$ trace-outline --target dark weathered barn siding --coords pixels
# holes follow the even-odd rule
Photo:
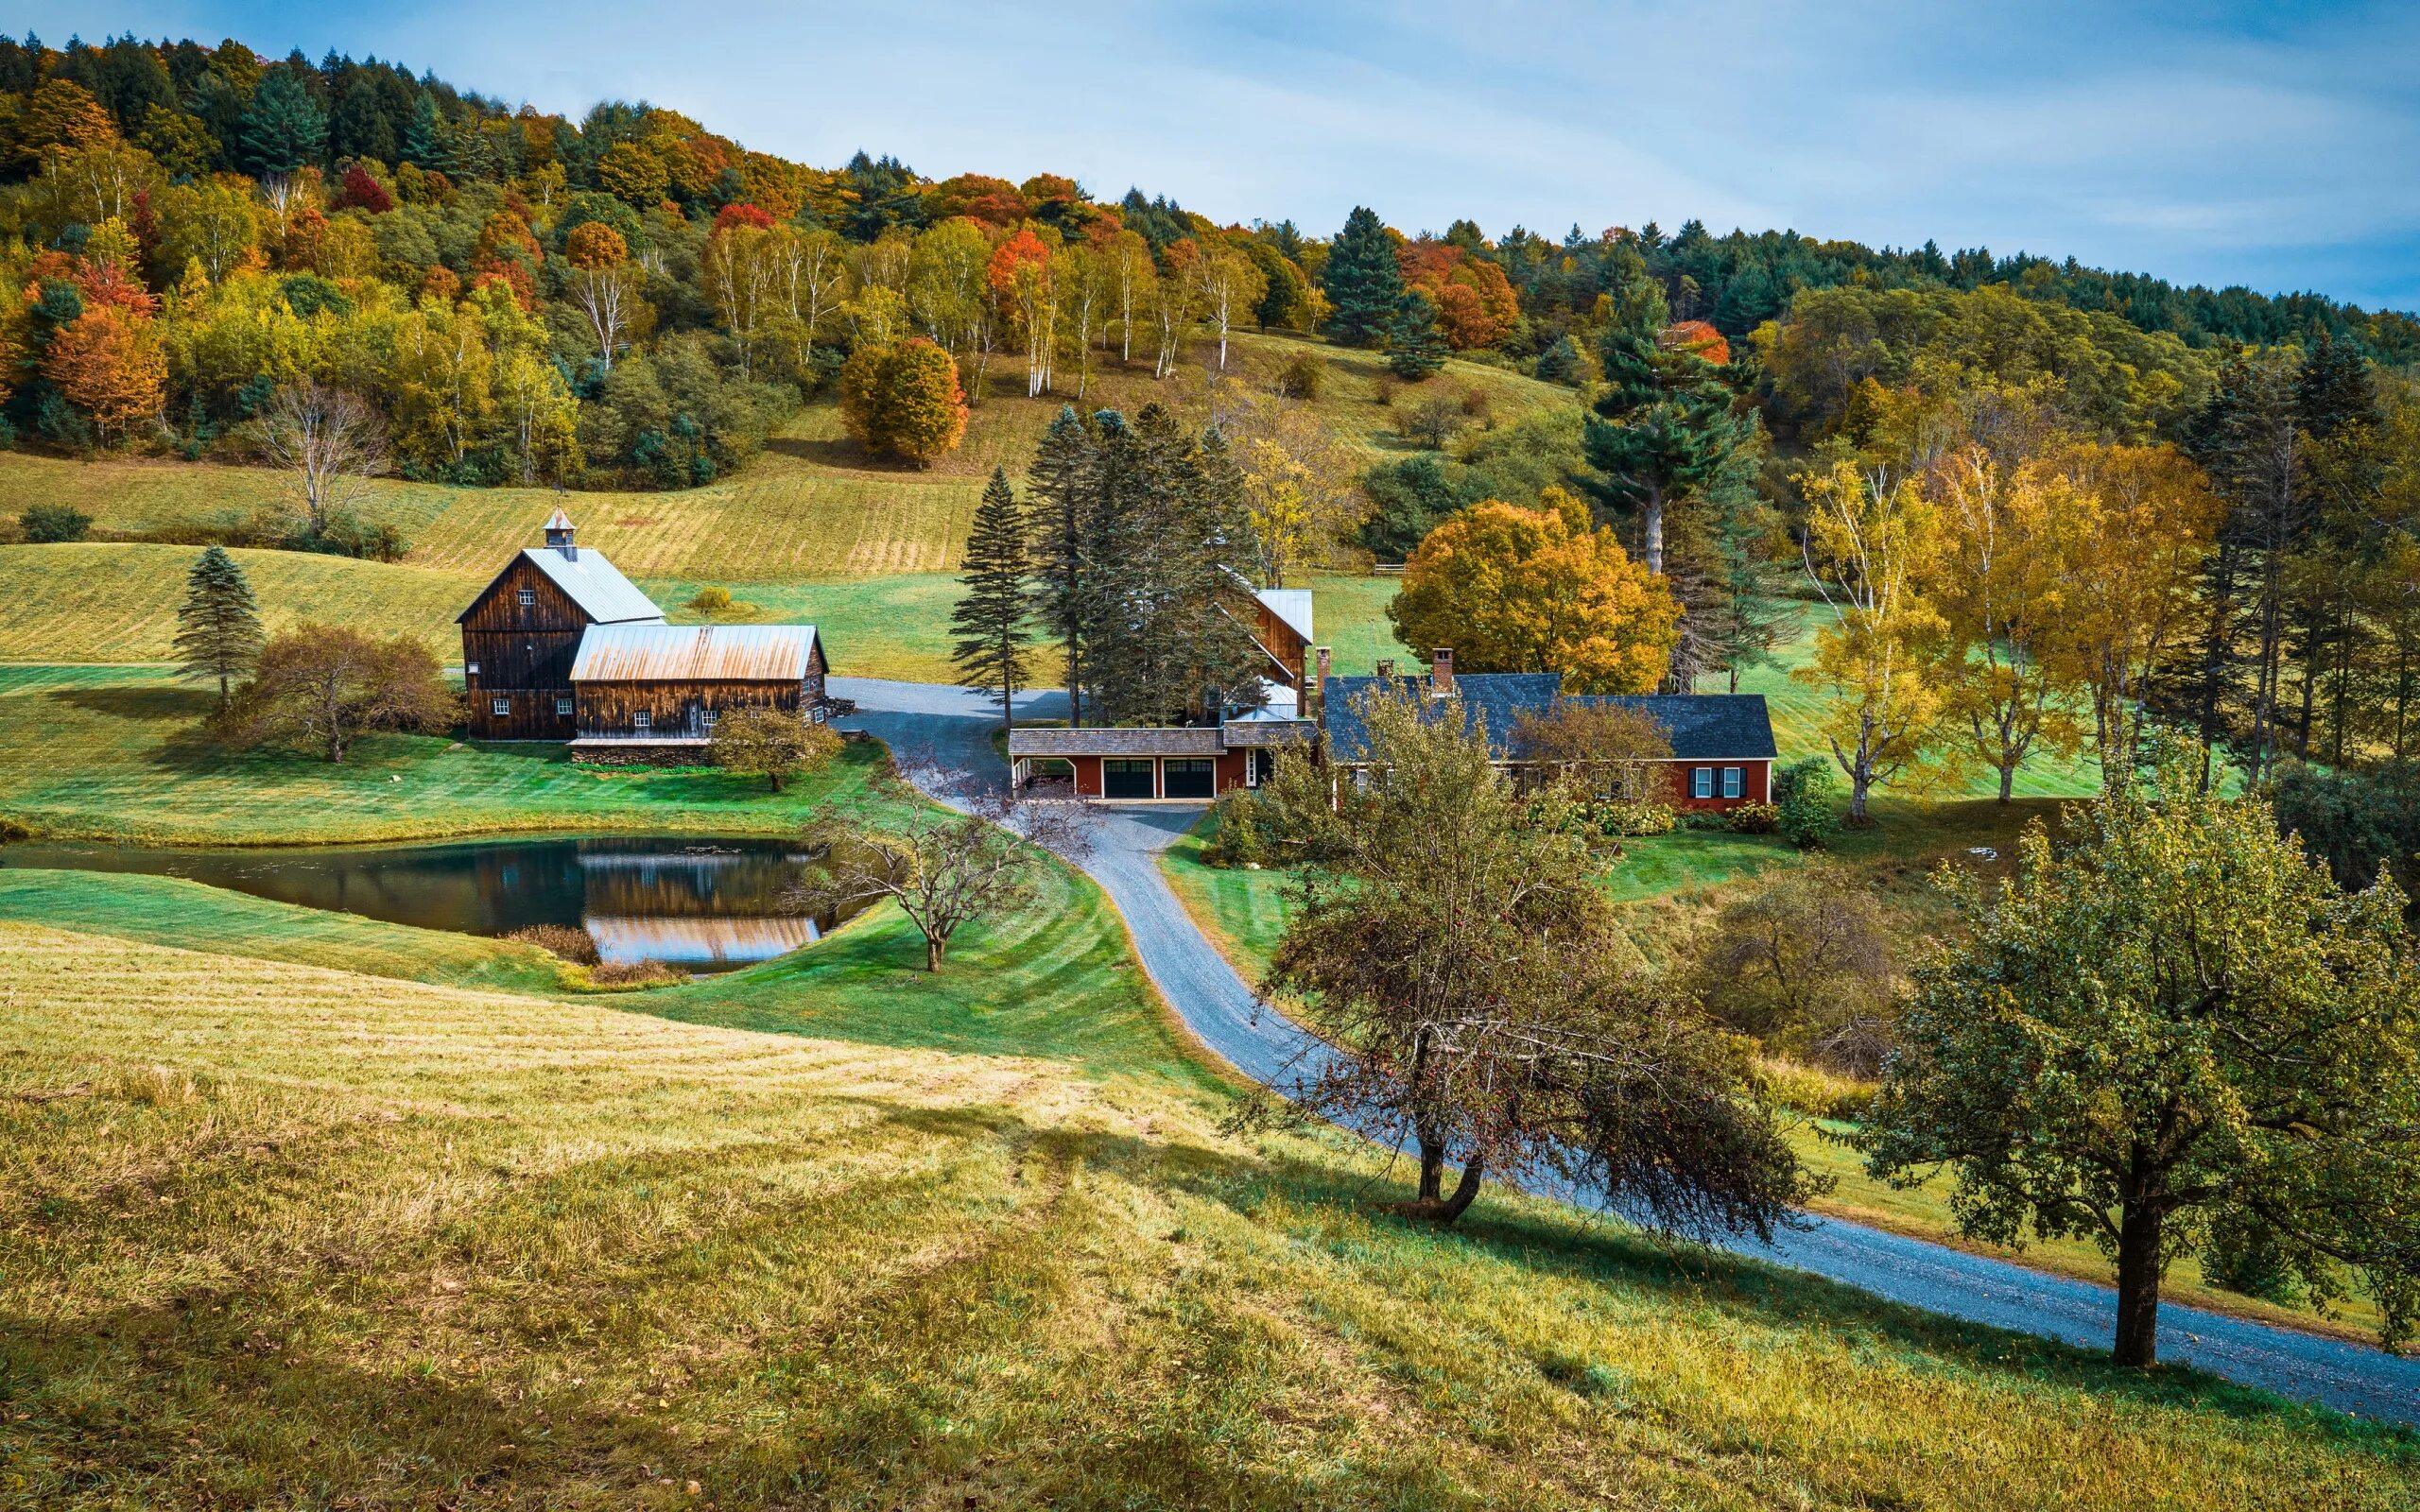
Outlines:
[[[574,717],[556,713],[558,699],[571,696],[570,671],[588,618],[564,592],[526,558],[517,558],[461,617],[470,732],[475,738],[566,740],[573,734]],[[495,698],[509,699],[510,713],[499,716],[492,711]],[[519,602],[522,590],[530,591],[533,602],[526,607]]]
[[[668,681],[581,683],[576,693],[577,725],[579,733],[611,736],[637,735],[635,715],[643,711],[650,716],[649,733],[661,736],[710,734],[700,715],[708,709],[722,713],[752,707],[772,707],[795,713],[812,702],[805,683],[797,680],[728,682]]]

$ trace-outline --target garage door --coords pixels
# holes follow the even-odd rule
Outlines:
[[[1206,799],[1213,796],[1215,781],[1215,761],[1206,757],[1165,760],[1163,775],[1163,796],[1171,799]]]
[[[1153,762],[1146,759],[1103,759],[1103,797],[1109,799],[1150,799],[1156,796],[1153,782]]]

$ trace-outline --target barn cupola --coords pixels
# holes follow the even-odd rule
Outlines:
[[[557,507],[544,525],[545,546],[558,551],[567,558],[577,558],[577,547],[575,541],[575,525],[562,507]]]

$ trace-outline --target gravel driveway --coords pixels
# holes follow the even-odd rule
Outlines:
[[[1159,868],[1157,856],[1201,816],[1201,805],[1106,809],[1085,868],[1123,913],[1150,979],[1188,1028],[1212,1051],[1253,1079],[1273,1084],[1297,1069],[1305,1053],[1318,1054],[1303,1030],[1255,1002],[1250,988],[1192,922]],[[1970,1321],[2106,1350],[2116,1318],[2113,1290],[1839,1220],[1821,1218],[1765,1246],[1747,1238],[1727,1244],[1739,1253],[1784,1263],[1894,1301]],[[2398,1359],[2375,1349],[2166,1303],[2160,1319],[2162,1355],[2249,1385],[2364,1415],[2420,1426],[2420,1359]],[[997,708],[967,691],[946,686],[835,678],[830,691],[858,702],[858,714],[841,724],[880,736],[898,754],[927,760],[953,774],[952,782],[997,784],[1007,774],[992,742]],[[1064,718],[1064,695],[1046,693],[1018,699],[1019,717]]]

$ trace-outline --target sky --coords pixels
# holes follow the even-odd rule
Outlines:
[[[1493,237],[1518,224],[1545,233],[1702,219],[1712,230],[1781,228],[1876,245],[2018,249],[2189,283],[2321,292],[2371,306],[2420,306],[2420,5],[1782,4],[1772,0],[1630,0],[1434,4],[877,0],[625,7],[564,1],[37,4],[6,24],[60,45],[71,36],[236,37],[263,53],[377,55],[489,95],[577,116],[600,98],[646,99],[755,148],[830,166],[860,148],[896,155],[925,175],[1066,173],[1104,198],[1135,185],[1221,221],[1290,220],[1327,235],[1360,203],[1409,233],[1470,217]]]

